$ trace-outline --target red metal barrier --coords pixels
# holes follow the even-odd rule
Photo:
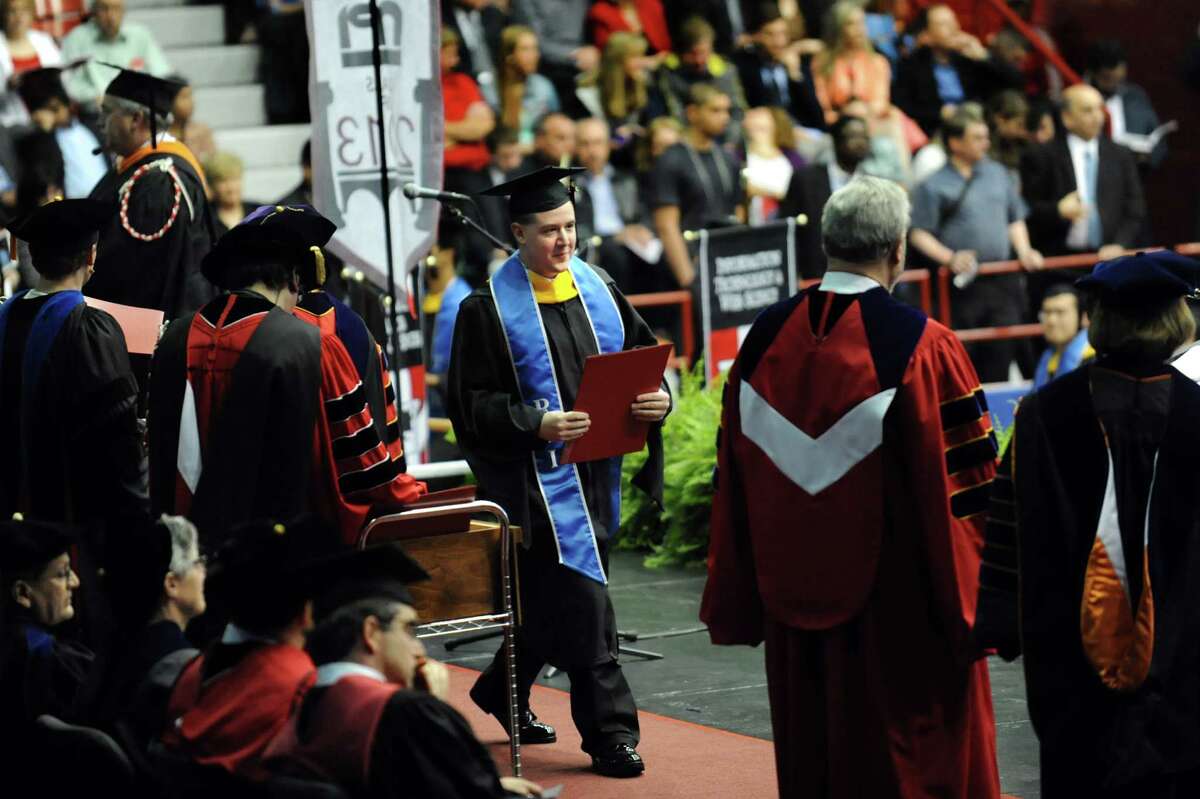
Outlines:
[[[963,329],[954,331],[963,342],[973,342],[1035,337],[1042,335],[1042,326],[1038,324],[1022,324],[1011,326]],[[1093,266],[1100,260],[1097,253],[1082,253],[1073,255],[1046,257],[1042,271],[1085,268]],[[952,274],[945,266],[938,269],[939,297],[939,321],[951,328],[950,290]],[[981,263],[975,279],[991,275],[1010,274],[1025,271],[1017,260]],[[1200,241],[1176,245],[1171,249],[1183,255],[1200,256]],[[1160,246],[1138,248],[1136,252],[1143,252],[1167,249]]]
[[[1081,82],[1080,76],[1069,66],[1058,52],[1044,40],[1032,26],[1022,18],[1003,0],[987,0],[990,6],[1002,16],[1015,29],[1023,36],[1032,47],[1060,72],[1067,84],[1076,84]]]

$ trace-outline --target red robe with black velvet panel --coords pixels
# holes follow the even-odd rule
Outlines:
[[[709,558],[709,576],[700,611],[715,644],[757,644],[764,640],[782,797],[955,797],[985,799],[999,795],[992,708],[985,660],[973,660],[968,637],[974,618],[984,513],[995,466],[994,436],[974,369],[955,335],[878,288],[858,294],[836,294],[812,288],[762,313],[747,337],[726,385]]]

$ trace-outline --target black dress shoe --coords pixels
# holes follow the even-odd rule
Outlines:
[[[633,746],[629,744],[619,744],[592,755],[592,769],[601,775],[609,777],[626,778],[638,776],[644,772],[645,766],[644,762]]]
[[[520,743],[523,745],[527,744],[531,745],[556,743],[557,738],[555,728],[549,724],[539,721],[532,711],[527,711],[520,716]],[[507,714],[497,717],[506,731],[508,731]]]

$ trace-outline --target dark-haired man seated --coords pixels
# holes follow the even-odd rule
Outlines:
[[[373,503],[405,504],[425,492],[425,485],[406,475],[381,438],[358,369],[339,338],[292,316],[301,291],[298,271],[320,255],[318,247],[332,236],[333,224],[306,206],[263,206],[229,231],[203,261],[204,276],[228,292],[168,327],[155,354],[151,394],[151,497],[155,511],[188,516],[211,548],[234,524],[260,518],[288,518],[310,511],[337,525],[346,543],[353,543]]]
[[[417,615],[406,584],[429,576],[394,543],[344,557],[337,584],[315,603],[316,626],[308,636],[308,651],[318,665],[315,682],[295,714],[267,749],[263,764],[272,771],[335,783],[355,796],[377,799],[418,796],[424,799],[470,799],[510,795],[537,796],[542,788],[521,778],[500,778],[490,757],[461,715],[445,702],[449,676],[444,665],[426,659],[424,645],[412,634]]]
[[[294,705],[315,679],[315,667],[304,649],[306,633],[313,627],[313,600],[326,570],[327,559],[338,547],[336,531],[313,517],[290,524],[259,522],[239,527],[216,557],[209,585],[216,604],[229,608],[229,621],[220,640],[190,662],[183,670],[169,695],[162,744],[170,754],[201,767],[209,767],[252,780],[266,777],[259,761],[268,743],[282,729]]]

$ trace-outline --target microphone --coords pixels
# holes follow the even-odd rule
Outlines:
[[[422,199],[431,199],[445,202],[449,201],[472,202],[472,198],[460,193],[445,191],[419,186],[411,182],[405,184],[402,188],[403,193],[409,200]]]

